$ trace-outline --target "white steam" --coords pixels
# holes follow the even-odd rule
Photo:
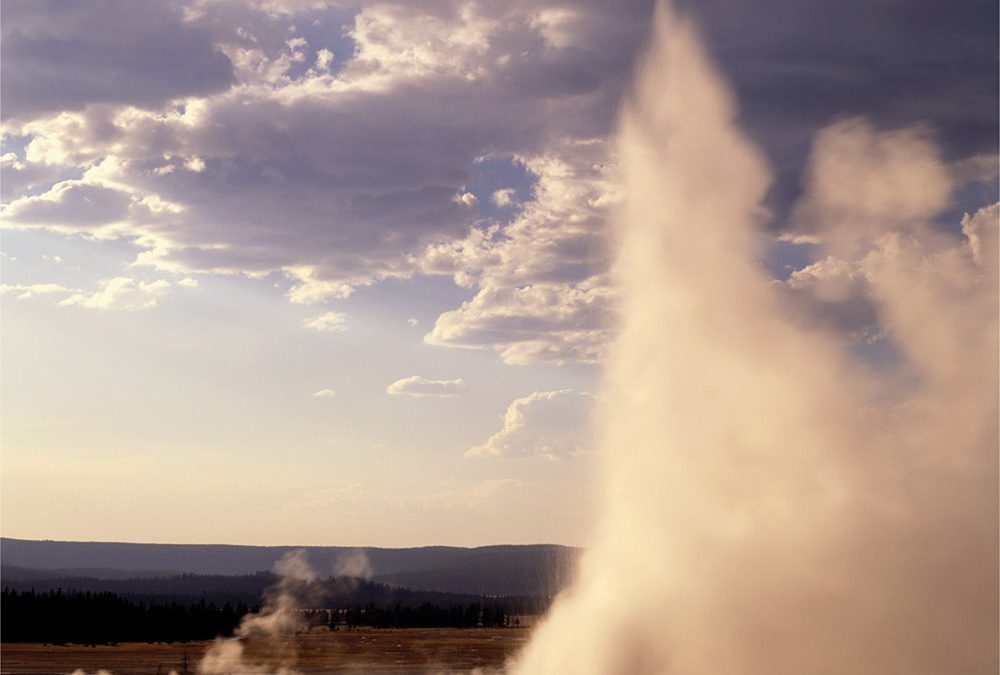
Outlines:
[[[363,549],[357,549],[340,554],[337,559],[334,572],[336,577],[343,577],[369,579],[372,577],[374,572],[367,554]]]
[[[997,205],[964,218],[961,235],[933,226],[933,219],[949,205],[952,177],[928,134],[918,129],[878,132],[862,119],[841,121],[818,135],[795,220],[799,233],[824,243],[824,264],[786,284],[769,279],[760,266],[762,200],[771,178],[762,155],[736,127],[733,95],[709,61],[692,22],[661,3],[632,97],[622,108],[618,142],[626,199],[617,217],[623,324],[609,367],[601,416],[605,493],[593,544],[583,558],[578,584],[560,598],[512,669],[520,673],[668,673],[680,675],[922,674],[998,672],[998,447]],[[870,341],[882,341],[893,356],[858,358],[857,335],[837,325],[803,322],[802,307],[807,303],[837,305],[877,324]]]
[[[263,606],[259,612],[245,615],[235,631],[236,639],[217,639],[207,651],[198,666],[198,673],[202,675],[226,675],[236,673],[254,674],[298,675],[294,667],[296,660],[295,633],[305,627],[300,610],[300,595],[305,586],[316,579],[316,575],[306,561],[303,549],[286,553],[274,566],[274,570],[280,577],[279,581],[266,592]],[[245,655],[244,640],[254,640],[260,642],[266,663],[256,663]]]

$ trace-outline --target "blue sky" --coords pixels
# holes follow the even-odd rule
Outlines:
[[[164,3],[98,0],[73,3],[4,1],[2,12],[3,221],[2,298],[3,533],[14,537],[182,542],[378,545],[586,542],[598,466],[589,422],[617,315],[609,219],[619,198],[614,142],[615,118],[652,13],[650,2],[436,2],[364,3],[198,0]],[[741,122],[767,156],[774,178],[761,225],[761,263],[815,322],[829,321],[871,364],[892,363],[891,336],[873,324],[862,300],[818,301],[790,279],[826,254],[800,237],[810,158],[818,133],[860,115],[874,134],[917,126],[931,139],[952,184],[935,226],[957,232],[961,216],[996,202],[997,3],[783,0],[688,3],[741,106]]]

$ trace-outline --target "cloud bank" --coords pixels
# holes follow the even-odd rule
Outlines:
[[[332,303],[382,279],[445,274],[475,291],[474,298],[441,314],[425,338],[432,345],[493,349],[510,364],[603,362],[615,322],[615,292],[604,225],[615,195],[617,161],[608,139],[620,90],[648,21],[650,2],[560,4],[539,0],[510,3],[382,3],[354,8],[325,3],[179,2],[146,6],[103,0],[67,6],[16,0],[5,4],[3,35],[3,225],[133,242],[138,263],[174,273],[282,275],[292,282],[287,299],[298,304]],[[994,81],[993,34],[984,28],[997,10],[990,2],[927,6],[925,22],[885,3],[838,2],[800,3],[770,0],[761,15],[718,0],[698,4],[724,63],[732,64],[748,121],[775,160],[778,178],[773,229],[783,230],[814,131],[827,124],[829,111],[864,111],[897,128],[915,116],[941,130],[947,161],[996,156]],[[476,184],[484,160],[525,168],[533,186],[515,188],[501,176],[492,184]],[[876,34],[837,18],[841,13],[871,16],[898,30]],[[826,106],[803,107],[820,95]],[[781,24],[760,17],[783,16]]]

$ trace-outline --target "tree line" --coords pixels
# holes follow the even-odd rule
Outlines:
[[[185,603],[174,601],[165,603],[130,600],[109,592],[71,591],[20,591],[4,588],[0,600],[4,612],[0,641],[95,645],[123,642],[185,642],[231,636],[244,614],[259,610],[243,603],[218,605],[202,599]],[[374,602],[329,610],[304,610],[303,626],[327,625],[330,629],[443,627],[464,628],[503,626],[509,621],[506,607],[495,600],[483,599],[475,602],[438,605],[427,602],[415,606],[400,602],[378,604]]]
[[[107,592],[137,603],[164,605],[175,603],[186,606],[204,601],[222,608],[225,604],[255,606],[267,589],[276,583],[280,577],[268,571],[249,575],[183,575],[121,579],[102,579],[86,577],[64,577],[4,578],[3,586],[12,591],[53,592],[59,590],[98,594]],[[296,591],[302,606],[321,607],[367,607],[371,602],[380,607],[402,606],[416,608],[424,603],[443,608],[477,602],[500,604],[511,614],[540,614],[545,612],[552,600],[551,596],[489,596],[410,589],[369,580],[340,576],[298,585]]]
[[[163,604],[128,600],[109,592],[17,591],[4,588],[0,600],[3,610],[3,621],[0,642],[33,642],[59,644],[72,643],[90,645],[124,642],[181,642],[212,639],[218,636],[230,636],[243,615],[251,611],[248,605],[227,603],[221,606],[201,600],[186,604],[172,602]]]

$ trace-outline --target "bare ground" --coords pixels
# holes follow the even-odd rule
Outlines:
[[[302,673],[363,673],[367,674],[436,673],[466,673],[478,668],[485,670],[498,669],[526,643],[529,633],[528,628],[490,628],[468,629],[431,628],[427,629],[395,629],[340,631],[333,632],[323,629],[290,637],[296,652],[295,669]],[[186,657],[188,673],[196,673],[198,662],[212,642],[161,644],[127,643],[111,646],[54,645],[6,643],[0,647],[0,674],[65,675],[79,668],[89,674],[104,668],[117,675],[167,675],[171,669],[183,674]],[[275,646],[252,640],[245,643],[247,660],[255,664],[279,665],[278,660],[270,654],[284,652],[291,644]]]

